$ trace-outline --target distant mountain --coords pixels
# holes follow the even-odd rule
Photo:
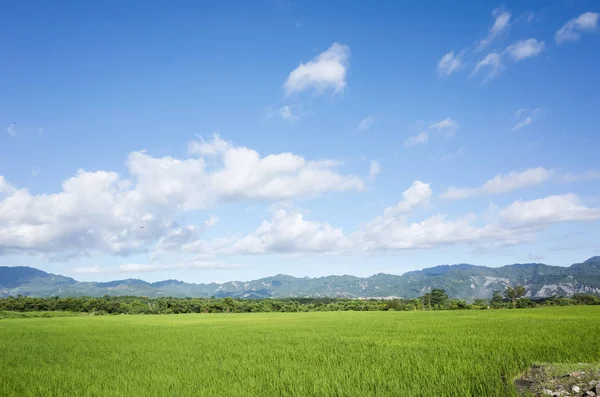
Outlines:
[[[313,278],[299,278],[282,274],[247,282],[234,281],[223,283],[196,284],[173,280],[168,280],[152,283],[137,279],[130,279],[107,282],[79,282],[71,278],[52,274],[28,267],[0,267],[0,297],[21,295],[28,296],[101,296],[105,295],[120,296],[126,295],[156,297],[166,296],[179,297],[224,297],[257,298],[280,297],[320,297],[373,298],[394,297],[411,298],[419,296],[433,288],[445,289],[450,297],[471,300],[477,298],[489,298],[494,290],[504,290],[507,285],[525,285],[529,297],[569,296],[579,292],[600,294],[600,256],[595,256],[583,262],[566,267],[550,266],[539,263],[516,264],[495,268],[465,264],[444,265],[408,272],[400,276],[380,273],[366,278],[362,278],[348,275]]]

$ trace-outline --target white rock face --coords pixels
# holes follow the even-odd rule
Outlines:
[[[506,285],[510,285],[510,281],[508,278],[498,277],[488,276],[484,276],[484,287],[488,288],[487,287],[491,284],[496,283],[501,283]]]
[[[600,293],[600,289],[589,286],[573,283],[563,283],[561,284],[551,284],[543,285],[537,292],[534,296],[542,298],[547,297],[554,295],[566,295],[570,296],[576,293]]]

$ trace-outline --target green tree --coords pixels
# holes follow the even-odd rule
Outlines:
[[[501,308],[503,305],[503,298],[501,292],[502,291],[495,290],[493,293],[492,298],[490,302],[492,307],[495,308]]]
[[[517,300],[524,296],[526,291],[524,286],[520,285],[518,285],[514,287],[514,288],[510,286],[507,286],[504,292],[505,297],[510,301],[512,302],[512,305],[514,309],[516,306]]]

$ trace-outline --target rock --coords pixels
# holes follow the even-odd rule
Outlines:
[[[595,391],[596,395],[600,395],[600,384],[596,384],[595,389]]]
[[[548,389],[544,389],[542,393],[544,395],[552,396],[554,392],[553,391]]]
[[[596,393],[592,391],[586,391],[586,394],[585,395],[589,397],[595,397],[596,395]]]
[[[571,377],[579,377],[584,374],[584,372],[576,371],[571,373],[568,375]]]
[[[575,385],[575,386],[572,387],[572,391],[578,393],[581,391],[580,387]]]

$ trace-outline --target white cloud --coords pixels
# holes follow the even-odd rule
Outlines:
[[[542,226],[554,223],[576,221],[590,221],[600,219],[600,208],[589,208],[582,204],[579,198],[574,194],[566,194],[564,195],[556,195],[530,201],[517,201],[499,212],[500,219],[507,224],[513,227],[531,227]]]
[[[327,50],[316,57],[311,61],[301,64],[290,73],[284,85],[286,95],[313,89],[319,94],[331,89],[336,93],[344,90],[347,85],[346,80],[346,76],[349,63],[350,50],[348,46],[336,42]]]
[[[480,187],[474,188],[459,188],[453,187],[449,188],[443,193],[441,197],[448,200],[455,200],[478,196],[505,193],[522,188],[536,186],[549,180],[554,172],[541,167],[527,169],[520,172],[514,171],[507,174],[498,174]]]
[[[433,194],[430,184],[415,180],[410,187],[403,192],[401,200],[397,205],[386,208],[381,215],[366,223],[350,234],[326,222],[321,222],[307,219],[307,214],[300,209],[289,205],[272,207],[272,218],[263,222],[255,231],[239,239],[223,239],[213,242],[197,242],[202,249],[221,255],[244,254],[294,254],[303,253],[338,254],[369,251],[405,250],[433,248],[447,245],[470,244],[479,247],[495,247],[519,244],[531,240],[537,232],[554,223],[574,221],[588,221],[600,219],[600,208],[588,208],[574,195],[551,196],[531,201],[517,201],[504,208],[494,208],[480,216],[470,213],[454,218],[438,213],[415,223],[408,220],[415,215],[415,209],[428,209]],[[536,174],[524,172],[519,174],[510,174],[505,177],[499,176],[485,184],[484,188],[491,192],[502,192],[524,186],[529,179],[520,175]],[[193,252],[198,247],[192,246],[181,247],[184,252]],[[544,180],[543,175],[536,180]]]
[[[382,168],[381,166],[377,161],[373,160],[372,160],[370,164],[369,177],[372,181],[382,170]]]
[[[231,144],[221,138],[217,130],[212,136],[212,141],[206,142],[204,138],[198,135],[199,141],[193,141],[188,144],[188,154],[196,154],[202,156],[212,155],[216,155],[222,153],[231,148]]]
[[[230,254],[309,253],[336,254],[368,251],[409,250],[434,248],[448,245],[469,244],[479,247],[495,247],[519,244],[531,240],[537,232],[554,223],[574,221],[591,221],[600,219],[600,208],[589,208],[584,206],[575,195],[552,196],[532,201],[517,201],[505,208],[495,211],[492,218],[468,214],[453,219],[443,214],[436,214],[418,222],[408,222],[407,215],[414,209],[427,203],[431,194],[429,185],[417,181],[405,193],[403,199],[398,206],[389,208],[380,216],[367,223],[351,234],[345,234],[342,230],[327,223],[307,220],[300,209],[281,209],[275,213],[272,220],[263,222],[257,231],[238,240],[223,251]]]
[[[13,186],[8,183],[4,177],[5,176],[0,175],[0,194],[12,194],[15,190]]]
[[[427,143],[429,139],[429,136],[427,132],[420,132],[420,133],[414,136],[409,137],[405,142],[404,145],[406,147]]]
[[[492,14],[495,18],[494,24],[490,29],[487,37],[479,42],[478,48],[479,50],[483,49],[489,45],[496,37],[506,30],[507,30],[510,25],[511,13],[500,9],[493,9]]]
[[[348,243],[342,230],[333,227],[327,223],[314,222],[305,220],[301,211],[296,209],[280,209],[275,212],[272,221],[264,221],[260,227],[253,233],[237,241],[232,247],[232,251],[237,253],[248,254],[280,253],[305,252],[335,252],[345,250]]]
[[[537,41],[534,37],[526,40],[520,40],[507,47],[507,51],[515,61],[519,61],[530,57],[534,57],[538,55],[543,51],[545,44],[543,41]]]
[[[483,81],[486,82],[491,80],[499,75],[505,68],[502,62],[502,57],[497,53],[493,52],[488,54],[485,58],[478,62],[470,76],[476,76],[481,69],[487,69],[488,71],[487,75]]]
[[[240,265],[231,265],[218,262],[190,261],[192,262],[187,262],[175,264],[123,264],[118,267],[118,271],[124,273],[152,272],[156,271],[175,270],[209,269],[227,269],[240,267]]]
[[[511,130],[515,131],[527,126],[530,125],[539,114],[543,110],[539,108],[534,109],[530,111],[529,109],[525,108],[521,108],[515,113],[515,117],[522,119],[516,123]]]
[[[374,116],[369,116],[360,121],[360,123],[358,125],[357,130],[361,130],[364,131],[370,129],[371,126],[375,123],[376,119]]]
[[[172,157],[155,158],[144,152],[134,152],[129,155],[127,166],[131,179],[124,179],[115,172],[105,171],[90,172],[81,170],[73,177],[63,182],[61,191],[57,193],[32,195],[27,189],[15,189],[0,176],[0,252],[86,255],[97,253],[124,255],[136,252],[145,252],[155,247],[159,249],[174,249],[181,245],[197,241],[203,230],[192,225],[181,225],[171,220],[176,213],[209,208],[218,203],[245,200],[264,200],[271,201],[305,197],[309,198],[325,192],[359,190],[365,185],[362,179],[356,176],[340,174],[337,170],[338,163],[331,160],[307,161],[303,157],[289,153],[273,154],[263,157],[252,149],[235,146],[215,135],[209,140],[190,143],[189,150],[200,157],[180,160]],[[207,166],[206,159],[217,161],[215,165]],[[217,221],[209,218],[207,225]]]
[[[116,267],[104,267],[96,266],[75,268],[71,270],[71,273],[91,274],[104,273],[132,273],[177,270],[193,270],[216,269],[228,269],[242,267],[239,265],[232,265],[219,262],[190,261],[176,264],[137,264],[133,263],[129,264],[123,264]]]
[[[598,25],[599,13],[591,12],[586,12],[570,20],[555,33],[555,39],[558,45],[571,41],[577,41],[582,33],[594,31]]]
[[[412,183],[412,185],[402,193],[402,200],[395,206],[386,208],[384,212],[385,216],[395,216],[395,215],[408,213],[418,207],[428,205],[433,193],[430,184],[417,180]]]
[[[526,108],[519,108],[515,113],[514,117],[519,117],[523,114],[529,110]]]
[[[454,72],[460,69],[462,62],[459,55],[455,54],[455,52],[451,51],[444,55],[439,61],[437,66],[438,74],[442,76],[448,76]]]
[[[591,180],[600,179],[600,170],[592,170],[579,174],[575,174],[569,173],[565,175],[561,178],[563,182],[575,182]],[[1,193],[1,188],[0,191]]]
[[[9,125],[6,130],[9,135],[13,137],[15,137],[16,136],[15,123],[13,123]]]
[[[517,123],[516,125],[511,129],[515,131],[520,129],[531,124],[533,120],[531,117],[526,117],[525,119]]]
[[[288,105],[289,106],[284,106],[280,108],[278,112],[281,118],[285,120],[291,121],[295,121],[299,119],[299,116],[293,112],[294,106]]]
[[[535,13],[532,11],[526,11],[519,16],[515,22],[522,22],[529,23],[533,21],[536,17]]]
[[[220,219],[216,216],[212,215],[203,223],[208,227],[212,227],[212,226],[216,225],[219,220]]]
[[[93,274],[102,273],[104,269],[99,266],[92,266],[90,267],[80,267],[72,269],[71,268],[71,273],[89,274]]]
[[[454,136],[459,128],[458,122],[450,118],[446,118],[437,122],[433,122],[426,129],[421,131],[417,134],[406,139],[403,146],[408,147],[427,143],[431,137],[442,135],[446,138],[450,138]],[[417,122],[417,128],[424,128],[422,122]]]
[[[449,118],[447,118],[438,122],[430,124],[430,128],[444,134],[447,139],[454,136],[459,127],[459,125],[456,121]]]

